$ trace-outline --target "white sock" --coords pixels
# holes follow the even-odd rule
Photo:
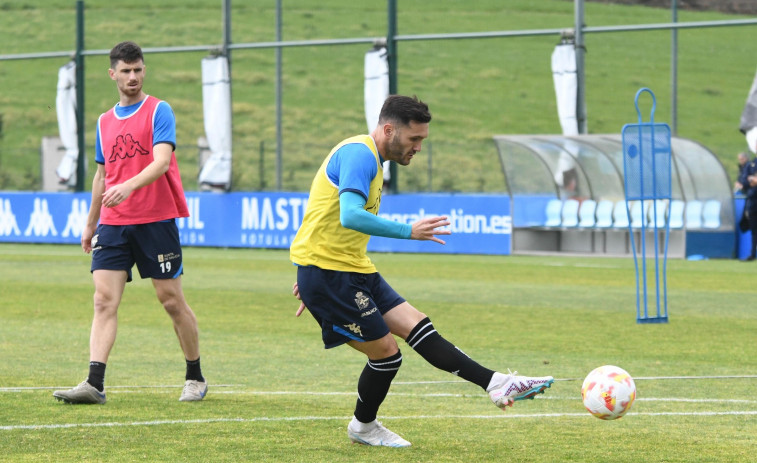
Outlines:
[[[353,416],[350,426],[354,431],[359,432],[365,432],[375,427],[376,420],[369,423],[364,423],[360,422],[357,418]]]
[[[505,384],[505,383],[509,378],[510,375],[502,374],[504,373],[495,372],[492,377],[486,391],[489,392]]]

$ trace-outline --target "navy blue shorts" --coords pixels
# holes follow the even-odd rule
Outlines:
[[[168,279],[175,278],[183,274],[182,254],[178,228],[174,220],[136,225],[126,225],[120,226],[99,224],[92,239],[92,258],[91,271],[100,270],[125,270],[128,275],[127,281],[132,281],[132,267],[136,264],[141,278]]]
[[[326,270],[311,266],[298,267],[297,282],[301,298],[310,312],[321,327],[323,341],[326,348],[336,347],[351,340],[363,342],[377,340],[387,335],[390,331],[383,318],[384,313],[406,301],[377,273],[367,274]]]

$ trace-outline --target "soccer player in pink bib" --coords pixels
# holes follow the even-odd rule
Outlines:
[[[127,282],[132,281],[132,267],[136,264],[141,278],[151,278],[158,299],[171,319],[186,361],[185,384],[179,401],[198,401],[203,399],[207,391],[207,384],[201,372],[197,319],[185,299],[181,284],[183,271],[182,250],[175,218],[189,216],[175,154],[176,140],[175,117],[169,104],[143,92],[145,66],[142,51],[134,42],[121,42],[111,50],[109,76],[116,84],[120,99],[114,107],[101,115],[97,123],[96,156],[97,169],[93,180],[90,210],[81,238],[82,250],[93,255],[91,269],[95,288],[93,320],[90,337],[90,361],[88,378],[73,389],[53,392],[56,399],[73,404],[105,404],[104,380],[106,364],[116,337],[118,308]]]

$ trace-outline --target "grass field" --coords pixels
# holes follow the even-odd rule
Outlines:
[[[150,282],[139,280],[129,284],[120,311],[119,335],[109,363],[106,381],[108,403],[103,406],[68,406],[53,400],[52,390],[77,384],[86,374],[92,291],[88,257],[75,246],[1,244],[0,257],[0,461],[72,461],[157,462],[195,461],[348,462],[362,461],[435,462],[531,461],[536,462],[733,462],[751,459],[757,443],[757,344],[757,310],[752,267],[731,260],[669,261],[668,287],[669,324],[636,325],[633,261],[629,259],[560,257],[376,254],[372,257],[386,279],[415,306],[429,314],[440,332],[485,366],[530,375],[553,375],[558,380],[545,395],[501,413],[479,388],[431,367],[401,341],[405,360],[378,418],[414,444],[408,449],[368,448],[349,444],[345,429],[356,399],[356,381],[365,359],[347,347],[324,351],[316,325],[308,315],[295,319],[296,302],[290,292],[295,273],[284,250],[185,248],[185,293],[199,319],[204,372],[212,388],[201,403],[178,403],[185,366],[169,320],[155,300]],[[580,382],[591,369],[604,363],[621,365],[636,378],[639,398],[628,415],[616,422],[603,422],[584,412],[580,399]]]
[[[434,116],[429,141],[413,169],[404,169],[398,177],[401,191],[505,191],[505,184],[491,137],[498,134],[560,134],[549,58],[560,37],[546,36],[485,39],[401,41],[398,46],[398,93],[416,94],[429,103]],[[283,51],[282,190],[306,191],[317,165],[333,145],[349,135],[366,132],[363,104],[363,61],[370,44],[288,48]],[[733,178],[736,154],[746,148],[744,138],[736,129],[754,75],[757,44],[753,39],[755,26],[685,29],[678,32],[678,134],[707,146],[720,158]],[[632,99],[640,87],[650,87],[657,96],[656,122],[671,122],[671,32],[661,31],[586,34],[586,99],[589,134],[619,133],[623,125],[639,121]],[[0,61],[0,114],[4,123],[0,140],[0,189],[40,189],[39,150],[41,137],[58,134],[55,101],[58,68],[69,60],[65,58]],[[134,0],[125,5],[107,0],[85,0],[85,49],[108,50],[119,40],[134,40],[146,48],[215,45],[222,43],[222,2],[215,0]],[[233,188],[239,191],[276,189],[275,50],[249,49],[232,52],[234,177]],[[479,0],[475,2],[403,0],[398,3],[398,33],[404,35],[573,28],[574,2],[563,0]],[[197,138],[203,135],[200,62],[207,52],[148,53],[145,91],[170,102],[177,115],[178,156],[185,186],[192,191],[198,184]],[[387,30],[386,2],[356,2],[349,0],[288,0],[283,3],[283,37],[284,41],[385,37]],[[0,2],[0,55],[74,50],[76,35],[74,0],[14,1]],[[232,1],[232,41],[237,44],[275,41],[275,0],[253,2]],[[85,133],[88,146],[93,147],[97,116],[117,101],[114,84],[107,76],[107,59],[100,55],[85,57]],[[589,27],[670,23],[669,9],[586,2],[585,22]],[[679,22],[741,19],[745,16],[687,11],[680,7]]]

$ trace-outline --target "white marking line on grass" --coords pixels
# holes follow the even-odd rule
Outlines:
[[[171,389],[182,388],[185,386],[183,385],[122,385],[108,386],[107,390],[118,389],[156,389],[167,388]],[[42,390],[59,390],[68,389],[72,386],[61,386],[57,387],[53,386],[40,386],[38,387],[0,387],[0,392],[12,392]],[[213,384],[212,388],[239,387],[244,386],[237,384],[221,384],[217,385]]]
[[[757,375],[716,375],[712,376],[661,376],[633,377],[634,381],[641,380],[670,380],[681,379],[685,380],[702,379],[752,379],[757,378]],[[441,381],[409,381],[405,382],[401,381],[393,381],[391,385],[404,385],[427,384],[463,383],[468,382],[464,380],[443,380]],[[583,381],[585,378],[555,378],[555,382],[570,381]]]
[[[634,380],[670,380],[683,379],[687,380],[698,379],[752,379],[757,378],[757,375],[715,375],[711,376],[661,376],[639,377],[633,377]],[[582,378],[575,380],[584,380]]]
[[[0,426],[0,431],[64,429],[73,428],[127,427],[196,424],[223,423],[285,422],[290,421],[318,421],[331,420],[348,421],[350,417],[329,417],[305,416],[303,417],[269,417],[247,418],[218,418],[187,420],[164,420],[133,422],[81,423],[51,424],[47,425],[14,425]],[[456,415],[429,415],[407,416],[391,416],[381,417],[385,420],[406,419],[418,420],[445,419],[507,419],[560,418],[569,417],[588,418],[592,416],[587,413],[548,413],[542,414]],[[722,416],[745,415],[757,415],[757,410],[752,411],[698,412],[670,412],[630,413],[626,416]]]
[[[625,266],[613,265],[598,264],[580,263],[567,263],[549,262],[542,265],[549,267],[558,267],[583,268],[618,269],[622,269],[626,268]]]
[[[670,380],[681,379],[685,380],[700,379],[752,379],[757,378],[757,375],[717,375],[713,376],[664,376],[634,377],[634,381],[643,380]],[[149,389],[172,388],[182,388],[183,384],[179,385],[122,385],[108,386],[107,390],[120,389]],[[41,386],[37,387],[0,387],[0,392],[15,392],[29,390],[56,390],[69,388],[70,386]],[[444,380],[442,381],[393,381],[391,385],[412,385],[433,384],[468,383],[464,380]],[[210,388],[241,387],[245,385],[237,384],[210,384]],[[581,381],[585,378],[555,378],[555,382],[570,381]]]
[[[635,401],[649,402],[653,401],[660,402],[708,403],[749,404],[757,404],[757,400],[741,399],[729,399],[707,398],[703,399],[681,398],[646,398],[640,397]],[[390,392],[388,396],[405,397],[428,398],[439,397],[462,398],[475,398],[484,395],[472,393],[471,394],[451,393],[400,393]],[[303,395],[302,391],[250,391],[228,390],[226,391],[219,391],[215,394],[246,395]],[[357,396],[357,392],[322,392],[308,391],[307,394],[313,396]],[[565,397],[548,395],[535,397],[536,400],[580,400],[580,395],[572,396]]]
[[[707,398],[700,399],[688,398],[655,398],[637,397],[636,401],[645,402],[670,402],[693,403],[751,404],[757,404],[757,400],[741,399],[729,399]],[[304,391],[262,391],[229,389],[217,391],[211,389],[211,395],[242,395],[273,396],[302,395]],[[473,393],[414,393],[390,392],[388,396],[399,397],[428,398],[473,398],[486,397],[482,394]],[[341,396],[356,397],[358,392],[339,392],[333,391],[329,392],[307,391],[308,396]],[[580,400],[580,394],[574,396],[565,396],[543,395],[535,397],[536,400],[562,400],[571,401]],[[117,394],[139,394],[143,391],[120,389],[115,391],[108,391]],[[169,390],[161,390],[156,393],[173,393]]]
[[[653,401],[660,402],[711,403],[748,404],[757,403],[757,400],[741,399],[729,399],[707,398],[700,399],[688,398],[654,398],[638,397],[636,401],[649,402]],[[218,391],[212,390],[212,395],[252,395],[269,396],[302,395],[303,391],[260,391],[227,389]],[[388,396],[424,398],[475,398],[484,395],[475,393],[412,393],[390,392]],[[183,386],[165,386],[113,386],[108,388],[108,392],[112,392],[116,394],[136,394],[144,392],[130,389],[163,389],[154,392],[163,393],[172,393],[172,390]],[[356,396],[358,392],[342,392],[332,391],[328,392],[308,391],[307,394],[311,396]],[[563,397],[551,395],[539,396],[534,398],[538,400],[580,400],[580,395]],[[48,387],[30,387],[26,388],[0,388],[0,392],[29,391],[55,389]],[[237,387],[241,385],[211,385],[211,388],[221,388]]]

